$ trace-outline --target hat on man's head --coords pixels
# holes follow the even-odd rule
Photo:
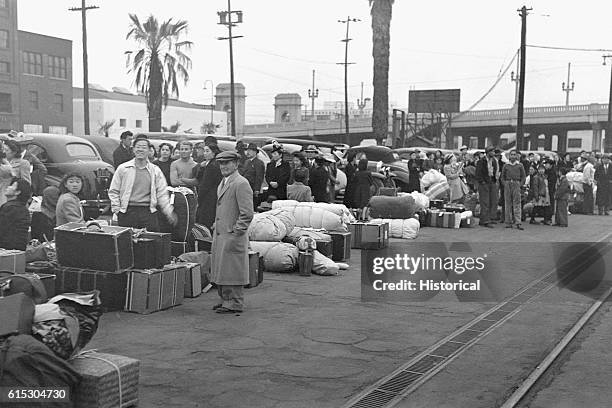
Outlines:
[[[238,142],[237,140],[235,147],[236,151],[245,150],[246,150],[246,146],[244,142],[240,140]]]
[[[237,152],[233,151],[225,151],[220,153],[216,156],[216,160],[219,162],[223,162],[239,160],[240,156]]]
[[[496,149],[492,146],[488,146],[487,148],[486,146],[485,152],[488,153],[495,150]]]
[[[213,144],[218,145],[218,143],[217,139],[213,136],[207,136],[204,140],[205,145]]]
[[[258,147],[256,143],[249,143],[247,149],[248,150],[255,150],[253,151],[258,152]]]
[[[312,152],[317,153],[318,151],[318,150],[315,145],[309,145],[303,150],[306,152]]]
[[[460,151],[464,150],[468,150],[468,147],[466,145],[462,145],[459,149]]]
[[[497,148],[495,148],[494,151],[496,155],[499,154],[503,153],[502,152],[501,149]]]
[[[275,152],[279,152],[281,154],[283,153],[283,149],[282,145],[277,143],[278,144],[274,144],[271,151],[272,153]]]

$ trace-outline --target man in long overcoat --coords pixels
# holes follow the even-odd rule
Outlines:
[[[602,159],[602,163],[596,169],[594,176],[597,186],[596,203],[598,207],[598,215],[609,215],[609,208],[612,203],[612,166],[609,155],[605,155]]]
[[[241,157],[235,152],[226,151],[219,154],[216,159],[219,163],[223,178],[217,189],[217,203],[216,214],[211,252],[212,256],[211,265],[211,281],[217,285],[219,295],[222,302],[212,308],[218,313],[233,313],[242,312],[244,305],[243,286],[249,283],[249,266],[248,253],[249,241],[247,231],[253,216],[253,193],[248,181],[238,173],[238,161]]]

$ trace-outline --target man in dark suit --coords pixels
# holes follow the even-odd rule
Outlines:
[[[263,162],[257,157],[258,149],[257,145],[254,143],[250,143],[245,151],[246,159],[243,163],[240,172],[242,176],[246,178],[253,192],[253,203],[255,209],[259,204],[259,197],[266,170]]]
[[[113,153],[113,159],[115,170],[120,165],[134,158],[134,154],[132,149],[133,133],[129,131],[126,131],[121,134],[120,139],[121,140],[120,144],[117,148]]]
[[[218,313],[238,313],[243,311],[244,305],[243,286],[249,283],[249,240],[247,231],[253,217],[253,205],[252,201],[253,193],[247,180],[237,172],[240,156],[235,152],[226,151],[219,154],[216,159],[219,163],[223,179],[217,189],[217,205],[211,253],[211,282],[216,283],[221,302],[212,308]]]
[[[494,147],[490,146],[485,149],[485,156],[478,161],[476,166],[475,177],[478,183],[478,188],[480,207],[480,225],[485,227],[494,228],[490,220],[496,216],[498,199],[498,177],[499,171],[497,161],[495,158],[495,151]]]
[[[598,215],[609,215],[608,209],[612,203],[612,166],[610,163],[610,155],[605,155],[602,159],[602,163],[596,168],[594,178],[597,186],[596,201],[598,208]]]

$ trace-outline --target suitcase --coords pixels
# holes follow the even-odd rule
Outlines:
[[[184,289],[184,298],[194,298],[200,296],[202,292],[202,280],[201,267],[200,263],[192,263],[189,262],[185,263],[179,263],[186,268],[185,282]]]
[[[201,290],[203,290],[206,286],[210,284],[211,254],[205,251],[198,251],[194,252],[190,252],[180,255],[178,258],[179,262],[196,263],[200,265],[201,283]]]
[[[344,261],[350,258],[351,252],[351,232],[344,232],[330,231],[326,233],[331,236],[332,240],[332,257],[331,257],[333,261]]]
[[[155,240],[148,238],[134,238],[133,242],[134,258],[134,268],[139,269],[146,269],[159,267],[156,265],[155,244]]]
[[[23,293],[19,293],[6,297],[0,297],[0,337],[15,334],[26,334],[30,335],[32,332],[32,326],[35,310],[35,305],[32,299]]]
[[[182,304],[184,298],[185,284],[185,275],[186,269],[184,264],[172,264],[160,269],[134,270],[130,271],[128,280],[127,295],[125,299],[125,310],[145,314],[147,314]]]
[[[243,287],[248,288],[253,288],[259,285],[263,280],[263,274],[264,266],[263,257],[260,256],[258,252],[249,251],[249,283]]]
[[[442,209],[444,206],[444,200],[435,199],[431,199],[430,202],[429,208],[436,209]]]
[[[128,275],[129,271],[121,272],[111,272],[88,269],[56,266],[54,272],[56,277],[55,282],[55,292],[59,294],[67,292],[87,292],[97,290],[101,293],[99,295],[104,311],[111,311],[122,310],[125,304]]]
[[[171,203],[174,207],[174,211],[177,216],[178,220],[175,226],[170,225],[167,220],[165,215],[160,212],[159,219],[160,231],[172,234],[172,241],[185,242],[189,241],[190,234],[195,222],[197,207],[197,199],[193,191],[185,187],[178,187],[176,188],[168,187]]]
[[[454,212],[461,213],[467,210],[463,204],[446,204],[443,206],[443,210],[447,212]]]
[[[154,260],[149,261],[153,266],[138,266],[139,262],[137,258],[142,259],[143,254],[146,259],[150,259],[150,255],[147,253],[143,253],[144,247],[151,248],[151,244],[143,243],[144,245],[137,249],[137,243],[134,244],[134,264],[135,262],[134,268],[142,269],[151,268],[160,268],[171,262],[171,233],[166,233],[142,231],[134,234],[135,241],[137,238],[149,240],[154,240],[153,249]],[[138,251],[138,257],[136,254]]]
[[[134,264],[132,233],[132,228],[104,226],[97,230],[88,229],[85,223],[69,223],[55,228],[55,236],[57,256],[57,261],[61,266],[92,269],[103,271],[114,272],[126,270],[132,268]]]
[[[3,249],[0,248],[0,271],[9,271],[15,273],[22,273],[25,271],[26,257],[24,251]]]
[[[352,235],[352,248],[361,249],[382,249],[387,247],[389,243],[389,223],[349,223],[349,229]]]

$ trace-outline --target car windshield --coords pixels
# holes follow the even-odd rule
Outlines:
[[[66,150],[69,156],[69,157],[73,158],[88,159],[94,160],[99,159],[94,149],[90,146],[86,144],[82,143],[67,143],[66,146]]]

